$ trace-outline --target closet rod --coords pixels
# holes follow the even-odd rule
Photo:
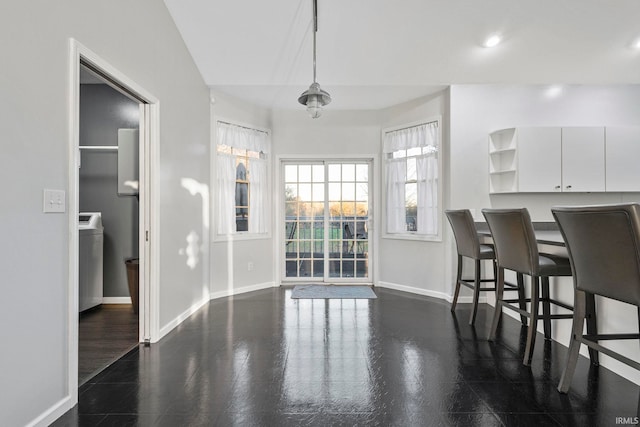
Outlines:
[[[118,151],[118,146],[79,146],[80,149],[83,150],[104,151]]]

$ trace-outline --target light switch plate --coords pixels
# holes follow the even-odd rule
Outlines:
[[[43,213],[64,213],[65,211],[66,203],[65,190],[59,190],[43,189]]]

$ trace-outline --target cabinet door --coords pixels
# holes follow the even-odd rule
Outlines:
[[[637,162],[640,158],[640,127],[607,127],[605,131],[606,163],[606,191],[640,191],[640,167]]]
[[[563,191],[580,191],[585,192],[605,190],[605,156],[604,127],[572,127],[570,128],[562,128],[562,183]]]
[[[541,127],[537,128],[517,128],[518,179],[518,192],[544,192],[561,191],[561,129],[557,127]]]

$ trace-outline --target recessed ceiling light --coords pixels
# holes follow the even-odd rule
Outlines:
[[[633,48],[640,50],[640,38],[638,38],[632,45]]]
[[[501,41],[501,37],[499,35],[495,34],[490,36],[484,41],[483,46],[489,48],[497,46]]]
[[[546,96],[549,98],[554,98],[558,97],[562,94],[563,90],[563,86],[559,85],[552,85],[547,88],[546,92]]]

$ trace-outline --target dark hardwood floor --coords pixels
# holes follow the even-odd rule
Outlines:
[[[516,320],[504,315],[495,344],[487,341],[493,308],[481,304],[475,326],[468,326],[469,305],[461,305],[454,315],[444,301],[376,287],[377,300],[292,300],[289,288],[275,288],[212,301],[151,347],[139,346],[79,388],[79,404],[55,422],[54,426],[120,426],[125,425],[172,426],[550,426],[612,426],[636,416],[640,387],[604,368],[591,366],[587,358],[581,357],[569,395],[559,394],[556,389],[565,361],[566,348],[539,335],[531,367],[524,367],[521,363],[526,332]]]
[[[103,369],[120,358],[137,345],[139,336],[138,327],[138,315],[134,313],[131,304],[110,304],[99,306],[93,309],[80,313],[79,330],[78,378],[80,386]]]

